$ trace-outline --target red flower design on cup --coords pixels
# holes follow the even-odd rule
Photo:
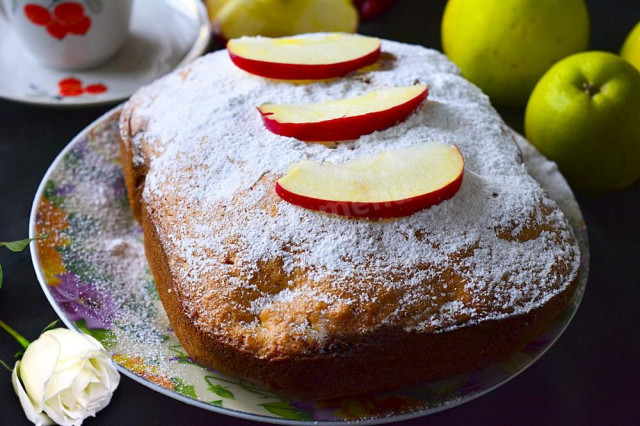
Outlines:
[[[57,4],[51,13],[48,8],[35,4],[29,4],[25,5],[24,10],[25,15],[29,21],[38,26],[45,26],[47,31],[51,36],[60,40],[64,39],[68,34],[77,35],[83,35],[87,33],[91,26],[91,19],[85,14],[85,10],[82,4],[75,2],[65,2]]]
[[[83,94],[96,95],[104,93],[108,90],[107,86],[101,83],[91,84],[83,87],[82,80],[72,77],[61,79],[58,83],[59,89],[59,95],[65,97],[70,97],[79,96]]]

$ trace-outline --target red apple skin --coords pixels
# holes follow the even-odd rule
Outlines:
[[[399,1],[397,0],[354,0],[354,4],[358,10],[362,22],[366,22],[371,20],[377,17],[385,12]]]
[[[379,58],[381,54],[381,47],[379,46],[376,50],[364,56],[348,61],[329,64],[303,64],[281,63],[255,60],[242,57],[235,54],[229,49],[228,52],[232,61],[238,68],[255,75],[267,78],[287,80],[318,80],[329,79],[343,76],[353,71],[375,63]]]
[[[313,142],[353,140],[363,135],[386,129],[404,120],[420,106],[428,96],[428,87],[425,86],[425,90],[415,97],[404,103],[385,110],[361,115],[309,123],[282,123],[270,118],[270,113],[264,113],[258,108],[262,116],[266,128],[276,134],[295,138],[304,141]]]
[[[291,192],[276,182],[275,189],[277,195],[285,201],[304,208],[342,216],[375,220],[397,218],[407,216],[442,202],[453,197],[461,189],[464,173],[464,159],[463,167],[459,175],[452,181],[437,190],[414,197],[383,202],[363,202],[333,201],[314,198]]]

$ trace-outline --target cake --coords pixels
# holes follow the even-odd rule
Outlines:
[[[226,51],[213,52],[139,90],[125,105],[120,120],[122,164],[131,207],[143,227],[147,259],[172,326],[186,351],[199,363],[304,399],[317,400],[394,388],[468,371],[508,358],[540,334],[565,308],[578,282],[580,254],[572,231],[561,211],[527,172],[512,134],[480,90],[462,78],[457,68],[438,51],[384,40],[378,64],[332,80],[298,83],[260,78],[235,67]],[[273,189],[278,179],[286,173],[290,165],[305,158],[315,161],[340,163],[394,149],[410,147],[428,140],[457,146],[465,158],[464,181],[453,198],[405,217],[381,220],[351,218],[310,210],[282,201]],[[381,88],[412,85],[418,82],[429,85],[429,96],[420,109],[392,127],[337,144],[310,143],[268,132],[256,107],[267,102],[305,103],[352,97]]]

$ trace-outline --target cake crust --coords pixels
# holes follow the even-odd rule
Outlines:
[[[483,212],[469,212],[468,223],[478,222],[481,232],[490,233],[491,245],[481,235],[464,235],[462,241],[439,234],[428,221],[441,220],[445,234],[452,221],[466,233],[471,232],[447,216],[455,209],[456,197],[445,206],[403,221],[372,221],[340,218],[321,213],[300,212],[278,199],[272,188],[283,169],[277,160],[254,167],[238,153],[237,146],[217,145],[231,124],[252,104],[245,97],[278,89],[293,96],[305,91],[273,82],[261,82],[230,67],[221,51],[140,91],[125,105],[120,121],[122,162],[131,208],[143,227],[147,258],[170,322],[186,351],[198,362],[305,399],[323,399],[408,385],[474,369],[506,358],[535,338],[564,310],[577,284],[579,255],[571,230],[556,206],[521,168],[513,138],[482,95],[460,78],[446,59],[422,48],[385,42],[382,49],[396,59],[388,71],[383,60],[378,70],[347,77],[346,92],[378,75],[405,67],[401,77],[413,70],[421,80],[437,74],[430,87],[437,92],[450,83],[454,88],[396,129],[353,144],[357,152],[367,142],[387,147],[433,124],[432,118],[444,120],[440,110],[464,101],[483,109],[491,123],[462,120],[468,131],[486,132],[498,147],[485,153],[493,162],[499,153],[518,182],[514,186],[525,195],[514,195],[483,177],[492,164],[485,165],[475,144],[466,145],[470,178],[463,183],[461,198],[496,213],[490,221]],[[168,128],[167,118],[181,116],[166,111],[161,98],[175,87],[204,86],[202,71],[214,65],[222,69],[217,84],[246,84],[246,91],[223,101],[232,106],[220,127],[208,127],[196,118],[185,118],[187,137]],[[285,226],[324,230],[353,245],[353,256],[348,251],[335,255],[333,265],[322,264],[323,252],[315,253],[298,235],[285,232]],[[219,168],[231,168],[240,173],[240,182],[225,194],[203,195],[198,188],[205,182],[228,183]],[[406,261],[370,247],[388,248],[390,252],[401,252],[402,247],[390,246],[388,232],[395,227],[403,234],[409,251]],[[348,156],[343,148],[309,147],[284,138],[297,155],[331,156],[332,150]],[[512,267],[506,265],[498,250],[533,250],[532,256]],[[256,157],[261,139],[275,136],[255,134],[250,122],[246,144]],[[508,192],[504,208],[519,201],[527,206],[512,213],[499,213],[500,207],[490,204]],[[436,62],[419,73],[415,63],[406,58],[409,52]],[[328,82],[307,90],[310,96],[340,84]],[[185,101],[198,104],[207,100],[186,90]],[[223,235],[203,242],[197,238],[216,231]],[[460,136],[447,129],[430,137]],[[265,235],[250,232],[275,223]],[[248,237],[258,238],[254,246],[241,243]],[[228,157],[223,162],[207,157],[214,154]],[[272,249],[263,239],[277,240]],[[361,241],[365,235],[374,241]]]

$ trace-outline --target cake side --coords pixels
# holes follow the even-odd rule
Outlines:
[[[186,351],[200,364],[252,381],[258,381],[272,389],[307,400],[320,400],[355,394],[362,394],[412,385],[483,367],[504,360],[523,348],[549,326],[566,307],[578,283],[577,278],[545,304],[523,315],[509,317],[502,320],[487,321],[443,333],[426,333],[409,332],[400,327],[388,327],[369,334],[364,333],[341,337],[315,353],[306,353],[298,356],[287,354],[259,357],[251,351],[241,350],[229,335],[204,333],[187,315],[183,300],[175,289],[179,288],[172,279],[167,260],[153,223],[146,215],[143,220],[146,253],[161,299],[173,328]]]
[[[311,398],[373,390],[420,381],[500,360],[522,347],[548,325],[566,305],[576,283],[579,255],[570,229],[559,210],[526,172],[510,133],[482,94],[458,75],[456,68],[435,51],[384,41],[383,59],[377,69],[352,74],[341,80],[303,85],[265,81],[233,68],[225,52],[214,53],[138,92],[123,110],[121,125],[123,162],[132,208],[143,224],[148,258],[171,322],[187,351],[200,362],[247,378],[261,380],[275,388]],[[452,200],[407,218],[376,222],[344,218],[308,211],[283,203],[273,192],[273,184],[290,163],[304,157],[338,162],[397,146],[407,146],[426,140],[438,140],[459,145],[468,163],[462,189]],[[273,135],[263,129],[254,107],[262,101],[307,101],[342,96],[388,85],[412,84],[415,80],[430,84],[431,97],[423,109],[401,124],[331,149]],[[300,378],[332,371],[323,390],[310,390],[306,382],[282,383],[298,367]],[[362,364],[362,355],[388,368],[357,384],[351,371],[370,369],[370,363]],[[405,365],[421,365],[420,372],[407,373]]]

